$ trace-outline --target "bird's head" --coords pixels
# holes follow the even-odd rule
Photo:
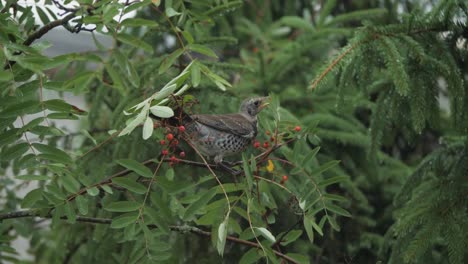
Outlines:
[[[254,117],[264,108],[269,104],[269,97],[256,97],[252,98],[249,98],[243,101],[240,108],[240,112],[249,116]]]

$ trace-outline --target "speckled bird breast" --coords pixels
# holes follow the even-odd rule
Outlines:
[[[221,155],[226,156],[234,154],[243,151],[252,141],[255,136],[251,138],[244,137],[237,135],[221,131],[215,129],[199,123],[195,121],[187,127],[187,131],[188,139],[203,155],[210,156],[214,156]]]

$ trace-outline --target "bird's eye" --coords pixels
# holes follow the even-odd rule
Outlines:
[[[259,104],[259,101],[255,101],[254,104],[256,106],[260,105]]]

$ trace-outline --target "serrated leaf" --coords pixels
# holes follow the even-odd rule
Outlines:
[[[142,138],[145,140],[149,138],[153,133],[154,129],[154,125],[153,121],[149,116],[145,121],[144,123],[143,130]]]
[[[117,160],[117,163],[128,169],[137,173],[137,174],[146,178],[152,178],[153,176],[153,174],[149,168],[139,162],[135,160],[127,159],[120,159],[122,160]]]
[[[183,218],[184,220],[188,220],[199,210],[204,206],[215,196],[216,192],[216,188],[212,188],[201,196],[200,198],[188,206],[184,214]]]
[[[156,116],[163,118],[169,118],[175,115],[174,114],[173,110],[170,107],[164,106],[155,105],[150,108],[151,113],[155,115]]]
[[[132,213],[127,213],[119,216],[113,219],[112,218],[111,228],[117,229],[125,227],[135,223],[137,220],[139,216],[139,213],[137,212],[130,212]]]
[[[254,230],[256,230],[265,238],[271,242],[274,243],[276,242],[276,238],[273,235],[268,229],[261,227],[254,227]]]
[[[144,185],[140,184],[129,178],[121,177],[117,177],[119,178],[114,178],[112,179],[112,183],[122,187],[132,192],[139,194],[145,194],[147,189]]]
[[[180,48],[179,48],[163,59],[163,60],[159,68],[159,74],[165,73],[167,69],[172,66],[175,61],[178,57],[184,53],[184,50]]]
[[[198,44],[190,44],[188,47],[190,50],[207,56],[215,58],[219,58],[218,57],[215,52],[206,46],[205,46]]]
[[[130,212],[138,210],[140,208],[141,204],[134,201],[120,201],[116,202],[113,202],[103,208],[106,210],[112,212]]]

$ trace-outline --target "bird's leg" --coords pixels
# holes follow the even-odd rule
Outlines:
[[[241,172],[242,171],[238,170],[232,168],[232,163],[227,162],[222,160],[223,157],[219,155],[217,156],[215,156],[214,160],[217,166],[218,166],[226,171],[235,177],[236,176],[240,174]]]

